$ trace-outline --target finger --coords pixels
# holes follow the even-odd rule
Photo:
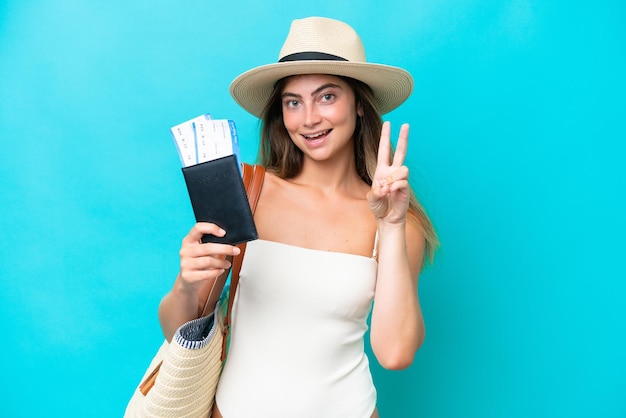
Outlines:
[[[381,189],[377,192],[372,189],[367,195],[367,199],[370,210],[374,213],[376,217],[381,217],[380,213],[385,212],[385,204]]]
[[[193,281],[192,277],[196,277],[198,279],[204,279],[215,278],[231,267],[231,263],[229,260],[219,257],[208,256],[204,257],[181,257],[180,264],[180,274],[185,280],[189,282]]]
[[[401,191],[408,190],[409,186],[409,184],[407,180],[399,180],[390,184],[390,192]]]
[[[200,258],[186,258],[181,260],[181,269],[187,271],[204,271],[217,270],[227,269],[231,267],[231,263],[227,260],[223,258],[217,257],[202,257]]]
[[[200,243],[203,235],[212,235],[222,237],[227,233],[223,229],[212,223],[198,222],[193,227],[185,238],[183,239],[183,243]]]
[[[409,124],[405,123],[401,127],[392,165],[398,167],[403,165],[406,156],[408,144]]]
[[[407,167],[405,166],[400,166],[393,170],[389,175],[384,178],[382,182],[386,185],[387,185],[391,184],[400,180],[407,180],[408,178],[409,171]]]
[[[207,257],[211,256],[215,257],[219,257],[223,259],[227,256],[234,256],[240,254],[240,249],[236,246],[226,244],[212,243],[206,243],[198,245],[196,244],[190,245],[189,243],[185,243],[181,246],[180,255],[182,257],[192,257],[196,258],[201,257]]]
[[[368,192],[366,196],[367,200],[369,203],[373,203],[380,199],[381,198],[383,194],[381,188],[381,186],[377,183],[373,183],[371,188]]]
[[[377,162],[379,166],[388,166],[390,162],[390,147],[391,149],[390,140],[390,122],[387,121],[383,123],[379,144],[378,155]]]

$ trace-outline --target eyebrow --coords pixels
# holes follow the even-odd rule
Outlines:
[[[341,89],[341,86],[338,85],[334,83],[327,83],[323,85],[314,90],[311,94],[311,96],[314,96],[318,94],[322,91],[328,88],[337,88]],[[280,96],[283,97],[290,97],[301,98],[302,96],[295,93],[285,92]]]

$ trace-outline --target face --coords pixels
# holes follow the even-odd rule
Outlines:
[[[359,111],[355,103],[355,96],[351,87],[339,77],[328,75],[311,75],[292,76],[286,81],[282,93],[282,108],[284,125],[290,137],[296,146],[303,152],[305,157],[320,161],[329,159],[340,155],[353,153],[353,136],[356,124],[356,119]]]

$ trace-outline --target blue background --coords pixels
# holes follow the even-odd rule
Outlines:
[[[237,121],[246,162],[255,160],[258,124],[229,97],[227,88],[233,77],[252,67],[275,60],[292,18],[319,15],[343,19],[360,31],[370,60],[406,67],[415,77],[415,92],[403,107],[386,116],[397,128],[404,120],[412,124],[409,159],[414,185],[437,226],[443,245],[436,263],[421,276],[420,291],[428,336],[413,365],[406,371],[388,372],[373,364],[382,417],[626,417],[626,404],[624,222],[626,114],[626,7],[619,1],[468,0],[268,2],[153,1],[141,0],[61,1],[3,0],[0,4],[0,285],[0,328],[3,332],[0,413],[2,417],[66,416],[87,417],[119,417],[161,339],[156,313],[159,300],[170,287],[178,268],[178,247],[194,221],[169,127],[206,112]]]

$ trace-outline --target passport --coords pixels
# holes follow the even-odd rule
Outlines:
[[[182,168],[192,207],[197,222],[209,222],[217,225],[227,232],[223,238],[211,235],[203,235],[202,242],[224,243],[233,245],[258,239],[258,235],[244,185],[236,156],[232,154],[227,156]]]

